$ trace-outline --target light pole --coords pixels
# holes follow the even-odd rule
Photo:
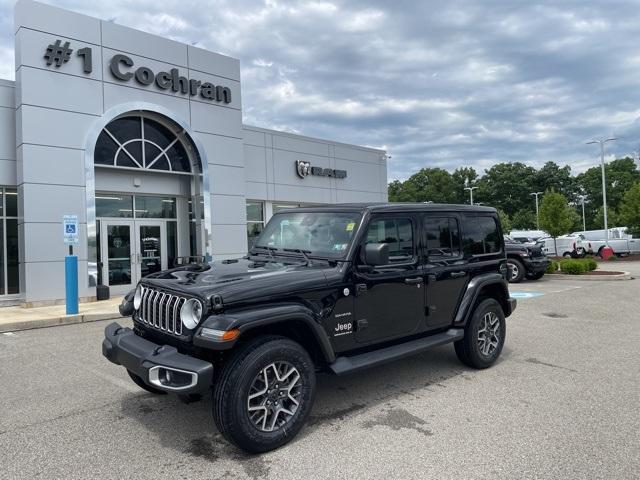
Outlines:
[[[585,210],[585,205],[584,207],[586,195],[578,195],[578,198],[580,198],[582,207],[583,228],[583,231],[586,231]]]
[[[468,190],[470,195],[470,205],[474,205],[473,198],[473,190],[477,189],[479,187],[464,187],[464,190]]]
[[[607,212],[606,189],[605,162],[604,157],[604,144],[610,141],[618,140],[616,136],[611,138],[595,140],[593,140],[585,143],[588,144],[600,144],[601,159],[602,181],[603,208],[604,218],[605,242],[606,247],[609,247],[609,242],[608,223]]]
[[[539,195],[543,194],[543,192],[534,192],[529,195],[531,195],[535,196],[536,216],[536,227],[539,231]]]

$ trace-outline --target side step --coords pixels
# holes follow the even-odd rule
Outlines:
[[[452,329],[442,333],[410,341],[400,344],[349,357],[338,357],[329,367],[335,374],[340,375],[350,373],[398,359],[411,355],[419,353],[426,350],[462,339],[464,335],[463,329]]]

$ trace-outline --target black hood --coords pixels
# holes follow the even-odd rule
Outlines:
[[[333,269],[326,261],[315,261],[309,266],[303,259],[295,258],[287,259],[279,258],[275,261],[268,258],[258,260],[256,256],[251,258],[218,261],[200,265],[190,265],[158,273],[144,278],[141,283],[163,289],[171,290],[189,295],[198,296],[208,302],[211,296],[220,295],[224,305],[257,301],[267,298],[274,298],[309,289],[316,289],[327,284],[324,270]]]

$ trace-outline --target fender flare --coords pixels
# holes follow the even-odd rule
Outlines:
[[[506,280],[498,273],[487,273],[473,278],[468,284],[461,300],[459,306],[454,322],[454,326],[465,326],[469,318],[474,313],[472,309],[482,289],[487,286],[497,284],[503,291],[506,302],[502,305],[505,310],[505,316],[509,316],[512,312],[509,300],[508,286]]]
[[[329,364],[336,359],[335,353],[328,337],[318,320],[319,316],[303,305],[291,303],[270,306],[266,308],[247,310],[242,310],[210,316],[202,323],[194,336],[194,344],[207,348],[218,350],[225,350],[231,348],[237,341],[231,341],[219,342],[204,338],[200,335],[202,328],[222,330],[240,329],[239,340],[246,333],[256,328],[291,321],[303,322],[309,329],[315,339],[324,358]]]

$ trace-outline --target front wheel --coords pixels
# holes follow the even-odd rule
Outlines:
[[[482,369],[490,367],[498,358],[504,345],[506,330],[505,317],[500,303],[492,298],[484,300],[477,305],[465,328],[464,338],[454,343],[455,352],[462,363],[473,368]]]
[[[507,263],[509,267],[510,274],[509,279],[509,283],[519,283],[523,279],[525,272],[524,266],[521,261],[516,259],[508,258]]]
[[[229,441],[245,451],[259,453],[275,449],[290,441],[301,429],[311,409],[315,394],[315,369],[311,358],[303,347],[288,338],[269,336],[254,339],[243,345],[225,364],[213,391],[213,416],[220,433]]]

